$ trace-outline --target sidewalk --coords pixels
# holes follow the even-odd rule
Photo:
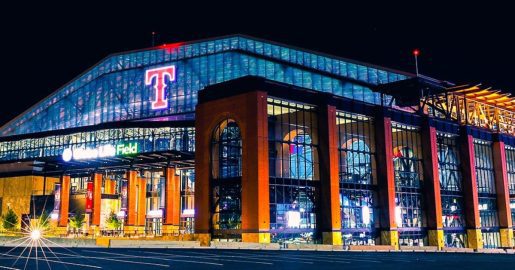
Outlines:
[[[201,246],[199,241],[183,241],[155,239],[119,238],[100,237],[96,239],[68,238],[46,238],[45,243],[50,247],[72,247],[91,248],[95,247],[116,248],[165,248],[175,249],[186,248],[190,249],[194,248],[209,249],[231,249],[254,250],[284,250],[307,251],[322,251],[345,252],[407,252],[450,253],[470,253],[493,254],[515,254],[515,249],[485,249],[475,250],[468,248],[444,248],[440,251],[436,247],[428,246],[423,247],[403,246],[398,250],[391,246],[378,245],[374,246],[338,246],[315,244],[284,244],[272,243],[266,244],[235,242],[213,241],[212,240],[209,247]],[[13,247],[20,245],[25,239],[20,239],[20,237],[8,236],[0,236],[0,246]]]

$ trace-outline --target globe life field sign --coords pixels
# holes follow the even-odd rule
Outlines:
[[[96,147],[97,148],[79,147],[75,148],[71,147],[64,149],[62,156],[62,159],[67,162],[74,160],[82,160],[99,158],[119,156],[132,155],[138,153],[138,143],[134,142],[135,143],[122,143],[115,145],[108,144]]]

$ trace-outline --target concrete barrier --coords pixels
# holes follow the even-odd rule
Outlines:
[[[403,251],[421,252],[434,252],[438,251],[438,248],[435,246],[400,246],[400,250]]]
[[[365,251],[374,252],[384,252],[395,251],[395,247],[394,246],[386,245],[351,245],[347,247],[349,251],[354,251],[367,252]]]
[[[506,254],[506,251],[503,249],[489,249],[483,248],[485,249],[478,249],[475,251],[479,253],[492,254]]]
[[[196,241],[172,241],[168,240],[134,239],[109,239],[109,247],[112,248],[196,248],[200,247],[200,242]]]
[[[297,250],[316,251],[343,251],[344,249],[342,245],[333,245],[313,244],[306,244],[302,243],[304,244],[286,244],[283,249],[292,250]]]
[[[253,243],[239,242],[217,241],[211,241],[210,246],[211,248],[220,249],[245,249],[266,250],[279,250],[281,246],[277,243]]]
[[[63,238],[45,237],[43,241],[47,246],[52,247],[96,247],[96,239],[72,238]],[[2,236],[0,239],[0,246],[4,246],[13,247],[18,245],[22,243],[25,239],[21,240],[20,237],[12,236]]]
[[[470,248],[459,248],[443,247],[442,250],[442,252],[460,253],[473,253],[474,251],[474,249]]]

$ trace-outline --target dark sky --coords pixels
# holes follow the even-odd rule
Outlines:
[[[388,67],[414,72],[412,48],[420,48],[420,70],[422,74],[458,83],[480,83],[507,91],[515,91],[515,81],[513,77],[515,17],[510,6],[492,3],[474,6],[470,1],[465,5],[436,4],[432,1],[426,4],[380,4],[368,1],[361,5],[353,4],[328,5],[321,1],[295,1],[287,4],[277,0],[273,2],[259,1],[243,1],[233,4],[221,1],[208,5],[200,3],[182,4],[178,1],[167,1],[163,4],[150,1],[142,1],[140,5],[127,1],[117,4],[97,4],[89,1],[77,6],[50,4],[46,0],[44,4],[31,5],[24,1],[16,6],[4,8],[0,12],[0,28],[3,70],[1,74],[0,125],[11,119],[109,54],[121,51],[149,47],[151,43],[151,32],[156,31],[159,36],[159,43],[184,41],[229,34],[242,33]],[[181,3],[195,2],[185,0]]]

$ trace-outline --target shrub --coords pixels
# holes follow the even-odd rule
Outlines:
[[[2,224],[4,229],[9,230],[13,230],[17,227],[18,223],[18,217],[14,211],[10,208],[9,208],[6,214],[2,216]]]
[[[71,222],[69,224],[75,233],[81,230],[85,222],[85,217],[83,213],[79,212],[78,212],[68,220]]]
[[[106,220],[107,227],[112,230],[116,230],[120,228],[122,224],[122,222],[114,212],[111,212],[109,216]]]

